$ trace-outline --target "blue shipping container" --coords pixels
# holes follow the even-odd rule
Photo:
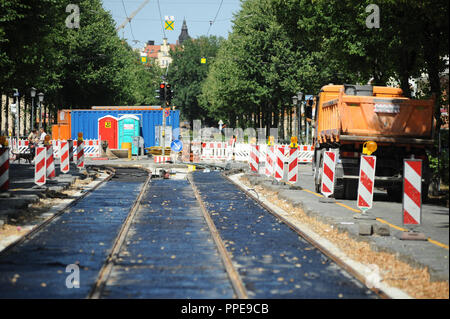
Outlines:
[[[163,111],[147,110],[126,110],[122,111],[108,110],[71,110],[71,135],[72,139],[76,140],[79,132],[83,132],[83,139],[98,139],[98,119],[105,116],[110,115],[114,116],[118,118],[126,114],[136,115],[140,119],[141,127],[141,135],[144,139],[144,143],[145,147],[156,146],[155,137],[155,126],[161,126],[163,121]],[[166,119],[166,126],[171,126],[173,130],[175,129],[179,129],[179,121],[180,111],[174,111],[170,110],[170,114]],[[172,138],[177,138],[174,133]]]

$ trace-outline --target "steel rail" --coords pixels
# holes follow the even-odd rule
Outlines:
[[[379,289],[375,288],[369,288],[365,283],[365,278],[362,276],[340,258],[327,249],[310,237],[289,221],[280,215],[267,205],[258,198],[253,195],[246,189],[232,180],[226,175],[222,174],[228,181],[235,185],[244,192],[245,195],[256,202],[265,209],[271,214],[291,228],[294,231],[326,256],[335,262],[339,266],[350,274],[366,287],[382,298],[385,299],[392,299],[386,293]]]
[[[248,299],[248,295],[244,285],[240,277],[238,272],[233,265],[229,254],[212,219],[211,218],[207,209],[202,199],[198,190],[193,181],[190,173],[187,178],[191,185],[195,196],[201,208],[204,217],[209,229],[217,248],[234,290],[238,299]]]
[[[130,210],[128,214],[126,219],[122,225],[121,229],[107,258],[100,271],[96,281],[93,287],[87,297],[87,299],[99,299],[105,287],[115,263],[117,259],[123,244],[124,243],[130,227],[139,208],[142,200],[147,190],[152,177],[151,173],[148,169],[142,168],[144,170],[149,174],[138,196]]]
[[[0,256],[4,255],[13,248],[20,244],[21,244],[30,239],[39,232],[52,222],[58,217],[65,213],[66,211],[95,190],[101,185],[110,180],[115,174],[115,170],[109,167],[105,167],[105,170],[109,172],[109,176],[88,191],[83,193],[77,198],[75,199],[59,211],[41,223],[24,235],[9,245],[4,249],[0,252]]]

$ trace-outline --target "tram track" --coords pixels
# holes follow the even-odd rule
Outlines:
[[[224,174],[224,178],[238,187],[246,196],[250,198],[256,202],[276,218],[280,220],[300,236],[306,240],[317,249],[334,261],[338,265],[362,283],[367,279],[363,276],[340,257],[324,246],[317,241],[304,231],[299,228],[269,205],[259,198],[258,193],[252,189],[248,189],[232,180],[230,177]],[[383,299],[389,299],[390,297],[383,291],[375,287],[368,288]],[[249,191],[253,190],[254,194]]]
[[[105,167],[105,171],[109,174],[108,176],[86,192],[82,192],[80,196],[79,196],[73,200],[62,209],[53,215],[37,225],[26,234],[19,238],[15,241],[10,244],[1,251],[0,250],[0,255],[5,254],[10,250],[19,245],[23,243],[31,238],[41,231],[48,225],[63,214],[69,209],[75,205],[89,194],[108,181],[113,177],[115,173],[115,169],[111,167]]]
[[[204,217],[215,242],[223,263],[225,267],[238,299],[248,299],[248,294],[236,268],[235,268],[222,240],[219,233],[204,204],[197,188],[192,180],[191,176],[188,176],[188,179],[191,185],[196,198],[200,205]]]
[[[143,170],[118,168],[107,168],[111,173],[108,177],[89,191],[84,193],[59,213],[37,227],[25,237],[11,245],[0,254],[0,298],[84,298],[88,296],[103,266],[108,259],[109,252],[122,228],[132,205],[143,189],[139,174],[132,174]],[[68,266],[75,267],[78,271],[80,279],[78,289],[68,289],[66,272]],[[147,179],[149,174],[145,172]]]
[[[85,195],[56,220],[50,221],[26,241],[17,244],[4,256],[0,255],[0,297],[41,298],[84,298],[93,299],[116,298],[191,298],[195,299],[248,298],[374,298],[373,293],[353,279],[289,225],[279,218],[266,206],[217,172],[206,173],[196,172],[188,174],[186,178],[170,179],[153,178],[150,172],[135,168],[118,168],[108,178],[107,183]],[[64,266],[73,262],[81,268],[81,289],[73,290],[64,288]],[[58,240],[58,236],[67,237],[67,241]]]
[[[89,294],[87,298],[90,299],[99,299],[107,281],[110,274],[113,266],[116,261],[121,248],[125,240],[131,224],[138,209],[141,201],[144,195],[147,190],[152,176],[150,171],[148,172],[148,176],[136,200],[133,204],[127,217],[115,241],[111,251],[99,274],[99,276],[92,290]]]

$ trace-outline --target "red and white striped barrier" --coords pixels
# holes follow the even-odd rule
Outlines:
[[[259,168],[260,156],[260,147],[259,145],[251,144],[250,154],[250,158],[249,163],[251,171],[256,172],[258,172]]]
[[[284,154],[287,154],[288,160],[288,182],[295,183],[297,183],[298,179],[298,148],[291,148]]]
[[[69,163],[73,163],[74,161],[74,142],[75,141],[71,140],[66,141],[68,142],[69,154]]]
[[[35,183],[39,186],[43,186],[46,182],[46,147],[42,147],[38,146],[37,148],[36,146],[36,153],[34,161],[35,161]]]
[[[312,159],[314,154],[314,146],[312,145],[299,145],[298,152],[298,157],[299,163],[312,163]]]
[[[18,153],[29,153],[29,141],[27,140],[19,140],[18,143]]]
[[[92,139],[88,140],[84,140],[85,144],[84,151],[84,156],[89,158],[94,157],[100,157],[100,148],[101,144],[100,140],[96,139]],[[13,146],[10,152],[14,151],[16,153],[29,153],[29,147],[28,149],[29,141],[27,140],[20,140],[16,144],[16,139],[12,139],[11,142]],[[60,148],[61,140],[51,140],[50,143],[53,147],[53,154],[55,159],[60,157]],[[75,147],[74,153],[76,154],[77,141],[68,140],[72,142]],[[73,155],[72,153],[71,162],[73,161]],[[70,153],[70,146],[69,151]]]
[[[274,146],[267,146],[266,152],[266,156],[265,175],[269,177],[274,175],[274,162],[275,158],[274,151],[275,153]]]
[[[83,140],[84,144],[84,156],[90,158],[100,157],[100,144],[99,140]],[[77,140],[73,140],[74,146],[75,153],[74,156],[77,156],[78,147],[77,146]]]
[[[70,169],[69,152],[69,142],[67,141],[61,141],[60,146],[60,155],[61,153],[60,162],[60,169],[62,173],[68,173]]]
[[[235,161],[239,161],[248,162],[250,157],[250,150],[251,146],[250,144],[240,143],[235,143],[234,152],[234,159]]]
[[[422,160],[406,159],[404,161],[404,180],[403,203],[402,207],[403,215],[403,225],[416,225],[421,224],[421,214],[422,204],[421,197],[422,175]]]
[[[375,174],[376,160],[376,156],[362,155],[361,158],[359,178],[357,205],[362,211],[366,211],[372,207],[373,199],[374,182]]]
[[[274,177],[277,181],[281,181],[283,178],[284,170],[285,152],[285,148],[282,146],[275,146],[275,153],[274,172]]]
[[[327,151],[324,153],[323,168],[322,177],[321,192],[324,196],[328,198],[330,195],[334,193],[335,165],[336,167],[336,153],[334,152]]]
[[[203,142],[202,145],[201,160],[205,161],[210,160],[226,160],[227,158],[227,143],[223,142]]]
[[[5,147],[4,148],[0,148],[0,191],[3,192],[8,190],[9,188],[9,148]]]
[[[235,145],[235,141],[234,139],[230,139],[227,144],[226,146],[226,150],[225,152],[226,156],[226,160],[228,161],[232,161],[233,160],[233,156]]]
[[[171,157],[169,156],[164,156],[160,155],[162,156],[154,156],[154,162],[157,163],[164,163],[170,161],[171,161]]]
[[[201,145],[201,153],[200,158],[202,161],[207,160],[209,160],[213,158],[213,153],[214,143],[212,142],[203,142]]]
[[[54,158],[53,151],[53,147],[52,145],[48,145],[47,147],[46,145],[46,178],[49,179],[56,177],[55,168]]]
[[[77,140],[77,146],[76,151],[77,149],[77,156],[76,154],[77,160],[77,168],[81,169],[84,168],[84,141],[81,141],[79,144]]]
[[[61,141],[59,140],[51,140],[50,142],[52,146],[53,152],[53,158],[56,159],[60,158],[60,149]]]
[[[189,139],[187,139],[187,142],[183,142],[182,157],[182,162],[188,162],[192,161],[190,160],[191,142],[190,144]]]

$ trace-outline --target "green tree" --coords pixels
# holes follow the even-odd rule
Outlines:
[[[156,102],[153,96],[153,87],[159,76],[159,70],[150,66],[145,66],[140,63],[138,54],[118,36],[110,13],[105,11],[100,0],[0,0],[0,7],[2,14],[0,18],[0,71],[2,75],[0,82],[0,92],[11,94],[12,88],[17,88],[22,95],[27,94],[32,85],[45,94],[45,105],[55,112],[59,108],[70,108],[89,107],[93,105],[136,105]],[[66,21],[68,14],[66,8],[68,4],[77,4],[80,10],[80,28],[67,28]]]
[[[206,111],[199,102],[199,97],[201,93],[203,83],[206,78],[211,65],[214,64],[216,54],[223,39],[213,36],[207,37],[203,36],[197,39],[190,39],[184,42],[182,47],[178,47],[171,54],[173,61],[170,66],[168,76],[168,80],[172,85],[174,92],[174,98],[173,103],[180,108],[181,112],[183,118],[190,121],[198,119],[208,122],[211,120]],[[206,58],[206,63],[201,63],[201,58]]]

